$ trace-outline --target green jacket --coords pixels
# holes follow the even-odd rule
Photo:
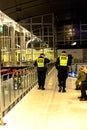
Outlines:
[[[76,85],[79,85],[79,82],[82,82],[86,80],[86,73],[84,71],[80,71],[78,74],[76,82]]]

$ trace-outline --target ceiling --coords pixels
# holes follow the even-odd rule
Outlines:
[[[54,13],[56,18],[57,22],[59,22],[67,20],[72,20],[83,19],[87,17],[87,0],[2,0],[0,3],[0,10],[7,14],[7,15],[15,20],[15,21],[20,22],[22,20],[32,17],[36,16],[50,13]]]

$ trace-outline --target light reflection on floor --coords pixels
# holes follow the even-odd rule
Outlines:
[[[67,92],[65,93],[59,93],[58,91],[57,84],[57,80],[56,73],[53,73],[49,78],[49,75],[46,81],[46,90],[38,90],[37,88],[38,86],[36,85],[20,102],[9,112],[7,114],[3,119],[7,124],[4,126],[0,126],[0,130],[42,130],[87,130],[87,101],[78,101],[80,100],[76,97],[80,96],[80,91],[77,91],[73,88],[75,88],[75,79],[69,78],[67,80]]]

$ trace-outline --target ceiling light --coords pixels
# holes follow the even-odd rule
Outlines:
[[[71,44],[73,46],[77,44],[78,43],[74,42]]]

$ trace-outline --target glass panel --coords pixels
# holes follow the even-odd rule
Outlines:
[[[42,26],[40,25],[33,25],[32,28],[34,35],[37,35],[38,36],[42,34]]]
[[[65,45],[70,45],[70,47],[72,42],[71,41],[67,41],[66,40]]]
[[[41,17],[35,17],[37,18],[32,18],[32,23],[41,23]]]
[[[49,45],[50,48],[53,48],[53,42],[50,42]]]
[[[65,31],[69,32],[72,31],[72,25],[65,25],[64,27]]]
[[[44,30],[44,35],[53,35],[52,28],[53,27],[49,25],[45,25],[44,28],[43,32]]]
[[[33,32],[34,30],[38,30],[43,26],[39,25],[33,25],[32,28]]]
[[[53,47],[53,37],[49,37],[49,47]]]
[[[83,39],[87,39],[87,32],[81,32],[81,38]]]
[[[73,39],[80,39],[80,25],[76,24],[74,25],[73,26]]]
[[[64,35],[65,41],[67,40],[69,40],[67,41],[72,40],[72,34],[73,36],[72,31],[68,32],[67,31]]]
[[[58,42],[58,45],[64,45],[64,42]]]
[[[64,40],[64,34],[63,33],[59,33],[57,35],[58,39],[59,40],[57,41]]]
[[[83,40],[85,41],[81,41],[82,46],[86,48],[87,48],[87,40]]]
[[[87,20],[85,19],[81,21],[81,24],[87,24]]]
[[[20,33],[16,31],[15,32],[15,48],[17,48],[17,45],[20,45]]]
[[[52,31],[52,26],[49,26],[49,35],[53,35],[53,31],[52,33],[53,29]]]
[[[80,39],[80,32],[78,31],[73,31],[73,40],[74,40],[77,39],[75,40]]]
[[[52,42],[53,44],[53,37],[49,37],[49,42]]]
[[[43,16],[43,23],[52,23],[52,15],[45,15],[47,16]]]
[[[44,26],[44,35],[48,35],[48,26]]]
[[[64,26],[60,26],[59,28],[58,26],[58,33],[64,32]]]
[[[48,42],[48,37],[44,37],[44,40],[47,44]]]
[[[85,30],[84,31],[86,30],[87,32],[87,25],[81,25],[81,30]]]
[[[33,34],[37,36],[39,36],[40,35],[39,30],[35,30],[34,32],[33,30]]]

